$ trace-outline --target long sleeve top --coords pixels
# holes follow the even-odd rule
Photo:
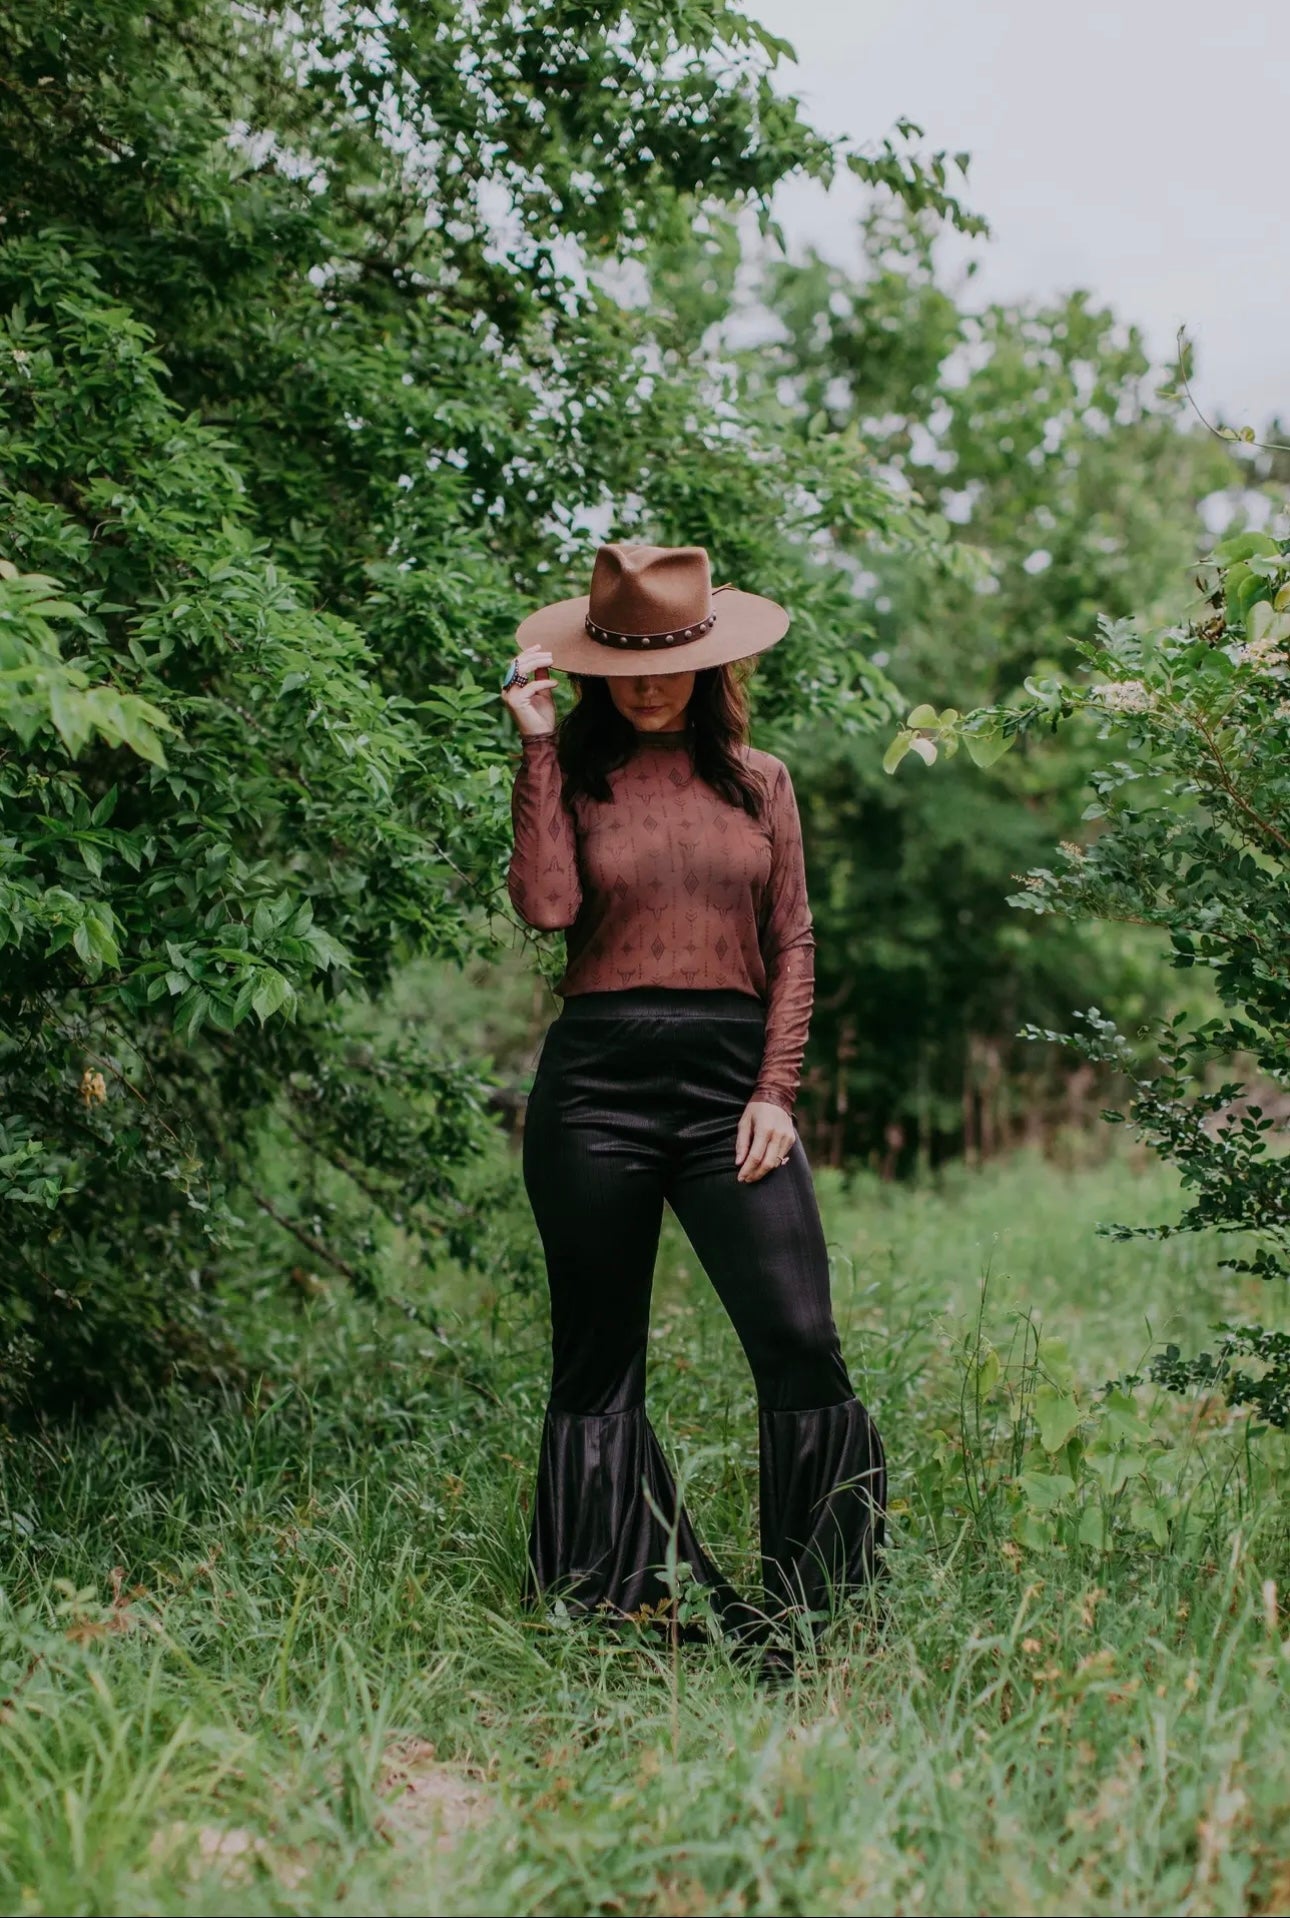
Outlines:
[[[696,772],[684,733],[642,735],[628,763],[608,775],[612,798],[607,803],[582,796],[566,805],[554,736],[525,737],[512,794],[514,848],[509,870],[508,893],[520,917],[533,927],[566,931],[566,966],[555,990],[563,996],[644,986],[740,990],[762,999],[766,1008],[763,1059],[753,1097],[793,1111],[813,1002],[814,940],[806,887],[799,816],[789,772],[780,759],[751,747],[741,749],[764,780],[768,797],[760,820],[722,799]]]

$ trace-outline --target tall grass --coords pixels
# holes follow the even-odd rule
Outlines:
[[[1192,1336],[1245,1299],[1198,1240],[1118,1244],[1093,1234],[1096,1219],[1143,1215],[1176,1202],[1166,1175],[1121,1160],[1063,1173],[1028,1157],[914,1190],[822,1178],[840,1321],[858,1387],[882,1425],[894,1470],[891,1575],[880,1610],[841,1622],[792,1688],[769,1694],[714,1646],[667,1651],[522,1612],[518,1600],[528,1486],[543,1398],[546,1338],[542,1299],[507,1279],[401,1270],[402,1311],[358,1308],[335,1286],[296,1307],[263,1278],[254,1304],[262,1382],[245,1402],[143,1406],[91,1428],[7,1441],[0,1515],[0,1904],[20,1912],[300,1911],[493,1913],[1246,1912],[1290,1909],[1285,1442],[1204,1407],[1131,1394],[1169,1516],[1164,1545],[1133,1525],[1112,1465],[1042,1513],[1020,1483],[1035,1458],[1065,1468],[1075,1453],[1036,1446],[1032,1383],[1063,1339],[1081,1408],[1094,1417],[1102,1384],[1162,1337]],[[651,1387],[653,1413],[712,1548],[738,1576],[754,1566],[755,1410],[743,1360],[682,1239],[670,1230],[660,1260]],[[397,1816],[407,1773],[430,1783],[425,1818]],[[1111,1514],[1100,1546],[1082,1541],[1092,1506]],[[444,1781],[462,1780],[469,1815],[457,1817]]]

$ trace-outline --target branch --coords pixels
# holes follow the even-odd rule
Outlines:
[[[283,1215],[266,1196],[253,1191],[252,1196],[259,1207],[286,1231],[292,1235],[314,1255],[344,1275],[356,1289],[364,1293],[370,1291],[370,1284],[357,1269],[339,1255],[333,1252],[296,1222]]]
[[[281,1116],[288,1129],[297,1140],[310,1151],[318,1153],[326,1162],[353,1182],[374,1207],[393,1221],[392,1207],[398,1205],[398,1194],[384,1194],[371,1184],[364,1170],[360,1170],[339,1148],[324,1141],[295,1122],[287,1110]]]
[[[1187,343],[1185,327],[1180,326],[1177,331],[1176,340],[1178,351],[1178,375],[1190,406],[1200,422],[1213,436],[1227,444],[1250,445],[1262,450],[1290,452],[1290,445],[1279,442],[1265,442],[1252,438],[1245,438],[1228,430],[1218,428],[1203,414],[1195,398],[1187,375],[1185,353]]]
[[[1229,774],[1220,749],[1204,719],[1197,713],[1188,714],[1204,738],[1214,761],[1222,787],[1236,806],[1265,834],[1277,843],[1286,853],[1290,855],[1290,840],[1275,826],[1261,815],[1238,791]]]

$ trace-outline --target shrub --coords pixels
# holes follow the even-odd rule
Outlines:
[[[838,439],[790,469],[777,455],[776,422],[743,415],[722,370],[674,349],[666,308],[615,295],[609,269],[678,237],[717,253],[733,232],[724,208],[759,203],[789,168],[828,172],[838,157],[770,83],[782,46],[732,7],[660,5],[638,20],[557,0],[530,8],[452,5],[256,7],[215,0],[17,0],[0,51],[0,651],[0,1174],[6,1289],[0,1300],[0,1404],[96,1401],[157,1372],[191,1379],[232,1366],[214,1299],[225,1247],[255,1214],[293,1247],[374,1285],[375,1218],[468,1233],[453,1183],[486,1121],[480,1075],[442,1058],[423,1028],[356,1036],[345,1003],[374,999],[412,954],[459,959],[496,941],[509,763],[494,680],[526,598],[558,595],[607,504],[619,535],[710,540],[723,575],[772,592],[795,584],[801,643],[767,680],[771,700],[866,704],[865,664],[834,641],[849,589],[811,556],[814,537],[839,514],[899,541],[920,538],[914,517]],[[258,1140],[271,1112],[300,1152],[346,1180],[358,1221],[342,1246],[255,1179]],[[948,211],[944,167],[887,147],[859,170]]]
[[[1221,1008],[1210,1017],[1184,1011],[1150,1029],[1155,1044],[1148,1053],[1096,1007],[1084,1011],[1074,1034],[1028,1028],[1027,1037],[1065,1043],[1090,1061],[1114,1064],[1129,1082],[1127,1109],[1103,1114],[1112,1123],[1128,1123],[1179,1172],[1190,1200],[1176,1224],[1116,1224],[1106,1229],[1120,1238],[1212,1230],[1241,1237],[1245,1247],[1225,1262],[1229,1269],[1276,1283],[1290,1278],[1290,1156],[1282,1149],[1290,1066],[1290,541],[1248,531],[1220,543],[1202,569],[1202,605],[1187,623],[1143,634],[1129,621],[1103,622],[1097,639],[1079,645],[1093,683],[1055,677],[1027,681],[1027,702],[960,715],[916,707],[888,750],[891,770],[912,750],[927,761],[962,746],[983,765],[1020,740],[1083,715],[1110,746],[1092,780],[1089,843],[1064,845],[1058,868],[1032,870],[1012,904],[1030,912],[1151,926],[1166,938],[1173,967],[1205,969]],[[1233,1402],[1250,1404],[1272,1424],[1290,1423],[1290,1351],[1284,1336],[1257,1326],[1223,1327],[1219,1353],[1188,1361],[1173,1349],[1156,1358],[1156,1376],[1175,1387],[1222,1383]],[[1244,1078],[1213,1077],[1237,1061]],[[1280,1103],[1276,1114],[1263,1109],[1268,1094]]]

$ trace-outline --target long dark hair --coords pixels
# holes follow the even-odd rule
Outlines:
[[[748,739],[748,705],[744,676],[735,663],[698,670],[685,717],[696,773],[730,804],[760,819],[766,796],[763,780],[738,750]],[[581,795],[607,802],[612,796],[608,774],[627,762],[636,745],[635,729],[613,703],[605,677],[573,675],[578,698],[558,728],[558,755],[564,778],[564,795],[569,800]]]

